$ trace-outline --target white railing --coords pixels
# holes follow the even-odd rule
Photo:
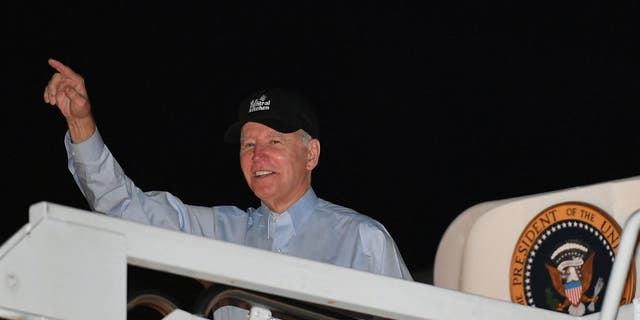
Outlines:
[[[126,319],[126,270],[128,264],[208,281],[330,307],[394,319],[437,319],[546,320],[577,319],[566,314],[433,286],[428,284],[397,279],[280,254],[149,226],[48,202],[39,202],[29,208],[29,221],[0,247],[0,319]],[[635,226],[625,230],[603,306],[603,312],[591,314],[579,319],[634,319],[637,302],[619,307],[615,302],[621,300],[619,295],[635,246],[635,236],[638,230],[638,211],[630,221]],[[193,319],[185,311],[177,310],[165,319]]]
[[[625,223],[622,231],[620,243],[608,282],[608,287],[603,301],[600,320],[612,320],[616,319],[621,299],[626,282],[627,276],[633,259],[638,237],[638,232],[640,232],[640,209],[635,211]],[[634,298],[634,304],[637,304],[637,300]],[[640,318],[640,315],[636,315],[636,318]]]

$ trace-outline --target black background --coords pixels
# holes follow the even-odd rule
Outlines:
[[[465,209],[482,202],[540,193],[638,175],[640,137],[638,133],[639,51],[637,27],[638,2],[631,1],[561,1],[557,2],[455,1],[394,2],[308,1],[184,1],[153,2],[125,1],[42,2],[3,2],[2,7],[2,122],[4,177],[4,207],[0,240],[4,241],[27,221],[28,206],[41,200],[89,209],[68,172],[63,142],[66,126],[57,109],[43,103],[42,92],[53,71],[47,64],[47,57],[57,58],[84,76],[99,128],[105,141],[125,169],[143,190],[167,190],[189,203],[202,205],[233,204],[243,207],[258,205],[241,177],[236,146],[222,143],[223,130],[235,119],[236,105],[246,93],[263,86],[292,86],[307,94],[320,109],[322,154],[312,183],[320,197],[355,209],[381,221],[396,240],[412,273],[432,267],[438,243],[448,224]]]

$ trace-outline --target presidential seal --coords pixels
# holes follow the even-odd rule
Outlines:
[[[565,202],[550,207],[537,214],[523,230],[513,252],[510,270],[510,293],[512,301],[521,304],[553,310],[576,316],[599,312],[620,240],[621,228],[618,223],[602,210],[590,204],[578,202]],[[630,303],[635,293],[635,264],[632,264],[626,282],[621,304]]]

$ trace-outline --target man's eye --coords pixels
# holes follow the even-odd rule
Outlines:
[[[282,142],[279,140],[273,139],[275,140],[271,140],[270,143],[273,144],[279,144]]]
[[[255,143],[244,143],[241,148],[243,150],[244,150],[248,149],[253,148],[254,144]]]

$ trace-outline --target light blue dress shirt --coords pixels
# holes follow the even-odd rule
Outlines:
[[[235,206],[198,206],[185,204],[171,193],[159,191],[146,192],[139,189],[123,170],[102,140],[98,130],[87,140],[78,144],[71,143],[68,131],[65,137],[65,144],[68,155],[68,167],[92,210],[113,216],[165,228],[272,251],[294,256],[408,280],[413,280],[394,241],[384,226],[376,220],[350,209],[319,198],[311,187],[303,196],[282,214],[273,213],[263,204],[257,208],[241,209]]]

